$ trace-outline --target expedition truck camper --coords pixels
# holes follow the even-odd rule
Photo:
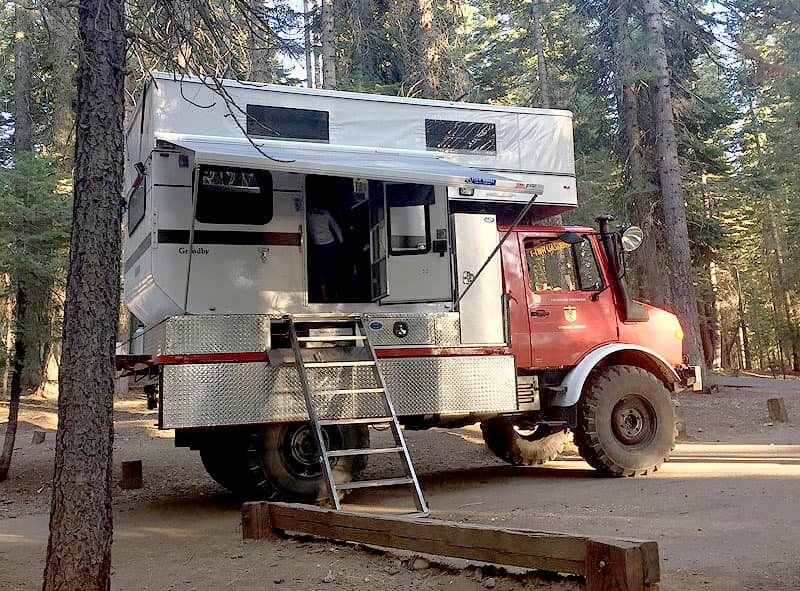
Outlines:
[[[639,228],[611,229],[611,216],[598,218],[599,228],[536,226],[538,221],[577,206],[570,112],[402,98],[153,74],[130,121],[126,136],[125,303],[141,324],[128,354],[117,356],[120,369],[157,378],[158,427],[175,430],[175,445],[198,449],[210,476],[242,497],[312,501],[328,495],[337,508],[342,490],[394,484],[412,485],[418,510],[426,509],[401,431],[480,423],[488,449],[511,464],[539,464],[555,457],[572,431],[581,455],[603,474],[633,476],[657,469],[673,448],[675,423],[670,391],[697,378],[682,362],[682,329],[674,314],[631,300],[626,289],[623,256],[643,239]],[[360,481],[368,455],[398,454],[403,474],[396,478]],[[393,446],[370,448],[369,426],[392,426]]]

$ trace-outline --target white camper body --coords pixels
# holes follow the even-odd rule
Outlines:
[[[494,256],[455,310],[454,304],[498,243],[497,212],[508,207],[519,209],[537,193],[534,220],[576,207],[571,113],[563,111],[517,108],[366,95],[225,81],[221,86],[202,80],[155,73],[129,123],[126,140],[125,302],[132,313],[144,323],[143,352],[163,359],[161,427],[182,429],[303,419],[306,415],[294,370],[279,366],[277,353],[264,360],[234,356],[273,350],[273,326],[285,316],[357,315],[365,318],[400,415],[513,411],[518,409],[514,358],[507,349],[500,256]],[[309,199],[321,201],[341,226],[345,247],[336,267],[337,295],[325,294],[318,282],[319,266],[309,239]],[[312,178],[322,195],[309,195]]]

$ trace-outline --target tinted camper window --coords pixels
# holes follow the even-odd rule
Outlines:
[[[198,189],[196,219],[200,222],[216,224],[234,224],[261,225],[269,223],[273,216],[273,194],[272,175],[267,171],[258,171],[246,169],[211,166],[203,166],[200,171],[200,185]]]
[[[496,131],[495,124],[489,123],[426,119],[425,123],[426,143],[427,149],[467,153],[496,153]]]
[[[144,218],[146,209],[145,190],[145,180],[140,178],[140,182],[131,194],[128,203],[128,215],[127,219],[128,235],[133,233]]]
[[[311,140],[329,142],[329,112],[304,109],[255,105],[247,105],[247,128],[248,134],[255,136],[285,139]]]

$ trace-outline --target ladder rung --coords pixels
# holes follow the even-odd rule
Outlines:
[[[392,417],[369,417],[367,418],[335,419],[322,419],[318,421],[321,426],[346,425],[363,424],[383,424],[392,422]]]
[[[374,480],[355,481],[336,485],[337,489],[341,490],[378,487],[411,484],[415,483],[411,477],[402,477],[400,478],[394,478]]]
[[[363,388],[359,389],[346,389],[324,390],[313,391],[312,393],[316,395],[323,395],[346,394],[357,394],[380,393],[384,392],[384,388]]]
[[[364,340],[368,337],[364,335],[330,335],[328,336],[320,336],[298,337],[298,342],[324,342],[343,341]]]
[[[332,450],[327,452],[328,457],[341,457],[378,454],[397,453],[403,452],[403,447],[390,447],[388,448],[363,448],[340,450]]]
[[[374,361],[368,360],[361,360],[357,361],[346,361],[324,362],[304,362],[303,365],[307,368],[343,367],[351,367],[374,366],[376,365]]]

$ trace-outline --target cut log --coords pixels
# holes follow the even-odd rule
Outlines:
[[[651,591],[656,589],[660,577],[657,543],[625,539],[580,536],[557,533],[504,528],[398,516],[366,515],[339,511],[310,506],[258,502],[245,504],[242,510],[242,532],[245,539],[262,539],[272,535],[268,532],[291,532],[378,546],[524,568],[582,575],[586,577],[588,591]]]
[[[36,445],[44,443],[46,439],[46,431],[40,430],[34,430],[32,436],[32,445]]]
[[[272,539],[277,537],[273,531],[270,516],[270,504],[265,502],[246,502],[242,507],[241,517],[242,521],[242,531],[243,539]]]
[[[143,483],[142,460],[135,460],[133,461],[123,461],[121,464],[122,475],[120,484],[122,489],[128,490],[133,489],[139,489],[143,487]]]
[[[772,398],[767,400],[767,405],[769,413],[770,419],[775,422],[788,422],[789,420],[784,398]]]

